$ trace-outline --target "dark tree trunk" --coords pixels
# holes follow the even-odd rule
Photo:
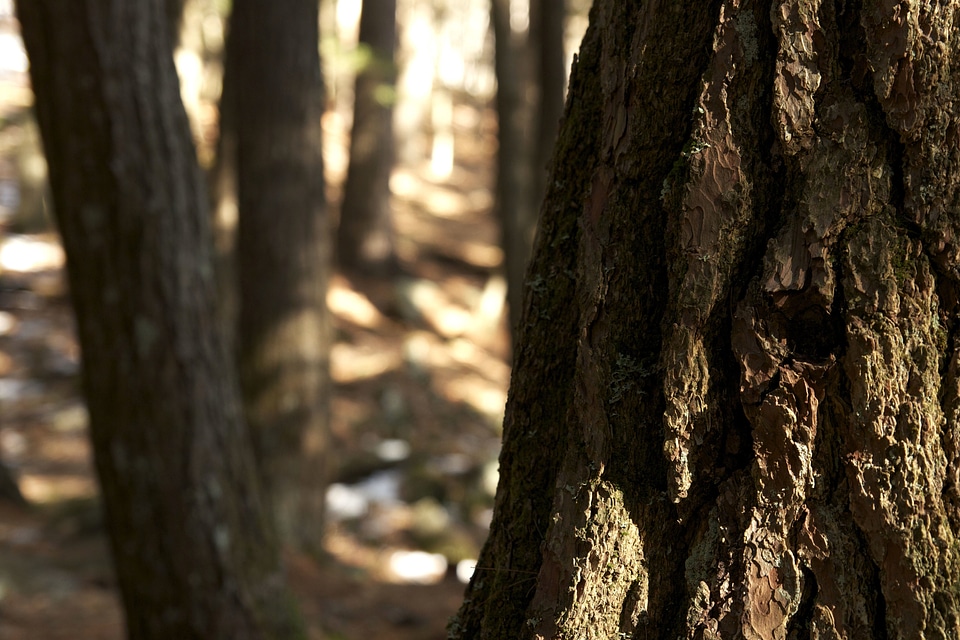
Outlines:
[[[225,25],[225,45],[222,53],[223,71],[218,109],[218,135],[213,166],[208,170],[207,179],[210,191],[215,253],[215,272],[218,295],[218,313],[225,341],[229,346],[230,353],[236,355],[239,350],[237,343],[239,304],[239,278],[236,252],[238,217],[237,160],[237,83],[235,79],[239,71],[237,67],[237,56],[227,55],[232,46],[230,42],[230,20]]]
[[[314,0],[235,0],[230,26],[228,57],[234,57],[234,89],[237,130],[237,163],[239,219],[237,251],[240,287],[239,324],[240,366],[246,411],[271,501],[283,539],[305,549],[316,550],[320,545],[328,413],[328,373],[329,343],[325,299],[329,267],[329,229],[325,210],[321,139],[323,93],[318,52],[318,3]]]
[[[887,639],[960,638],[960,346],[957,335],[960,300],[960,13],[952,3],[820,3],[807,0],[644,3],[597,0],[573,76],[529,279],[505,423],[501,478],[490,536],[458,617],[450,624],[452,638]]]
[[[531,0],[531,35],[536,51],[537,66],[536,81],[538,88],[537,105],[534,111],[534,119],[537,131],[536,150],[533,169],[535,185],[534,192],[534,210],[538,208],[546,192],[547,164],[551,158],[559,127],[559,123],[563,108],[566,80],[564,44],[564,34],[566,14],[566,0]]]
[[[263,503],[247,432],[243,429],[237,388],[215,319],[207,203],[172,60],[166,20],[160,2],[28,0],[17,4],[28,54],[59,226],[67,255],[69,279],[83,354],[83,383],[91,419],[91,433],[116,568],[131,638],[290,638],[299,632],[298,618],[284,586],[273,529]]]
[[[0,500],[5,500],[24,507],[27,503],[21,492],[14,476],[5,464],[0,459]]]
[[[378,275],[390,275],[396,273],[397,263],[394,244],[389,182],[395,155],[392,120],[396,73],[394,59],[396,35],[396,0],[363,0],[359,30],[359,45],[366,55],[363,65],[356,77],[350,157],[340,215],[337,244],[339,266],[347,273],[364,273]]]
[[[179,44],[180,36],[180,31],[182,24],[184,8],[186,4],[187,0],[164,0],[164,7],[168,25],[168,33],[170,34],[171,42],[174,48]]]
[[[218,112],[218,135],[215,161],[207,176],[207,182],[210,186],[212,219],[215,255],[215,275],[218,297],[218,319],[231,355],[236,355],[239,350],[237,342],[239,307],[239,280],[236,251],[238,225],[237,152],[237,141],[235,85],[236,66],[231,56],[225,56],[221,93]],[[230,48],[228,35],[226,48]]]
[[[519,320],[526,267],[530,255],[536,218],[533,196],[534,180],[532,168],[535,155],[531,132],[531,95],[527,86],[530,70],[530,47],[514,33],[510,23],[511,0],[491,0],[491,24],[494,32],[495,48],[495,70],[497,81],[496,108],[498,119],[498,142],[496,184],[496,206],[501,226],[501,240],[507,284],[508,311],[511,331],[515,333]]]

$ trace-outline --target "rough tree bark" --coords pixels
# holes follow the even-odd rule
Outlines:
[[[236,119],[238,207],[237,261],[239,276],[239,355],[246,414],[279,529],[285,540],[307,550],[319,549],[324,495],[326,434],[328,419],[329,335],[325,298],[329,269],[329,225],[325,209],[321,138],[323,91],[318,50],[318,3],[314,0],[235,0],[226,53],[232,67],[233,96]]]
[[[239,393],[215,319],[210,236],[206,197],[178,87],[163,7],[160,2],[32,0],[16,3],[31,66],[37,111],[49,167],[56,214],[67,256],[69,280],[83,354],[83,386],[89,409],[96,467],[102,491],[111,546],[131,638],[290,638],[299,634],[298,616],[284,586],[275,537],[262,497],[241,416]]]
[[[575,70],[530,274],[505,422],[500,485],[490,537],[450,635],[455,638],[911,639],[960,637],[960,341],[960,10],[955,3],[802,0],[653,2],[597,0]]]
[[[364,50],[365,59],[355,81],[354,106],[349,163],[341,209],[337,240],[338,264],[347,273],[363,273],[382,276],[396,275],[397,270],[389,182],[395,156],[393,124],[393,104],[395,93],[396,0],[363,0],[359,27],[359,46]]]

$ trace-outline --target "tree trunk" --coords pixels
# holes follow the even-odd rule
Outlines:
[[[889,639],[960,637],[960,350],[957,334],[960,299],[960,14],[954,4],[727,0],[667,3],[597,0],[574,73],[529,280],[506,416],[501,476],[492,528],[462,609],[450,626],[452,638]]]
[[[180,30],[182,25],[184,8],[187,0],[164,0],[164,8],[168,26],[168,30],[171,40],[171,45],[175,50],[180,40]]]
[[[298,618],[284,584],[273,531],[265,510],[239,408],[237,388],[215,320],[211,252],[206,197],[179,91],[161,2],[72,2],[32,0],[17,3],[31,70],[58,221],[67,256],[69,280],[83,354],[83,384],[91,419],[91,433],[115,564],[131,638],[289,638],[300,632]]]
[[[566,0],[530,0],[531,35],[536,53],[537,63],[536,83],[538,87],[537,106],[533,113],[537,131],[536,149],[533,171],[535,184],[534,199],[534,210],[538,208],[546,192],[547,164],[551,158],[558,131],[560,118],[562,113],[566,84],[566,74],[564,48],[564,35],[566,12]]]
[[[210,191],[215,254],[215,274],[218,296],[218,314],[225,341],[232,355],[238,355],[239,293],[239,278],[237,260],[238,206],[237,163],[237,82],[235,78],[239,72],[237,57],[229,54],[231,48],[230,37],[230,23],[228,19],[224,26],[225,36],[221,90],[218,106],[218,135],[214,161],[207,174],[207,181]]]
[[[239,224],[237,246],[240,287],[239,326],[240,365],[247,415],[278,526],[284,539],[307,550],[319,549],[323,503],[328,402],[329,340],[325,300],[329,266],[329,229],[325,210],[321,138],[323,94],[318,47],[318,3],[314,0],[236,0],[231,18],[227,57],[234,57],[236,109]]]
[[[356,78],[350,156],[340,215],[337,244],[339,266],[347,273],[364,273],[384,276],[395,274],[397,269],[391,210],[389,182],[395,155],[392,125],[396,75],[394,57],[396,34],[396,0],[364,0],[359,24],[359,46],[366,56]]]
[[[20,490],[15,477],[5,464],[0,459],[0,500],[5,500],[20,506],[26,506],[27,502],[23,496]]]
[[[217,312],[224,339],[232,356],[238,354],[239,283],[237,250],[238,218],[237,156],[236,103],[234,98],[234,66],[228,56],[225,60],[218,114],[218,136],[215,162],[206,175],[211,194],[211,215],[214,239],[214,270],[217,287]]]
[[[533,196],[534,180],[532,168],[535,155],[530,128],[532,112],[527,82],[529,76],[530,50],[526,43],[520,43],[510,24],[511,0],[491,0],[491,21],[495,42],[495,70],[497,81],[496,108],[498,119],[498,141],[496,187],[496,205],[501,227],[501,235],[507,284],[508,309],[511,331],[515,334],[519,319],[527,263],[530,255],[536,218]]]

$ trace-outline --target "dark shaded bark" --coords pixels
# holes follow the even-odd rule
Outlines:
[[[454,638],[908,639],[960,637],[960,345],[957,340],[960,282],[960,12],[951,5],[733,1],[650,3],[597,0],[573,78],[531,270],[505,422],[501,475],[491,534],[450,635]]]
[[[390,199],[389,181],[395,158],[395,147],[392,121],[396,73],[394,58],[396,42],[396,0],[364,0],[359,24],[359,46],[364,53],[364,62],[356,77],[349,165],[344,188],[337,239],[338,263],[346,273],[363,273],[383,276],[395,274],[397,269]]]
[[[314,0],[235,0],[226,54],[232,63],[236,116],[238,207],[237,259],[240,287],[239,320],[240,369],[247,417],[277,523],[285,540],[308,550],[319,549],[323,505],[328,403],[329,336],[325,299],[329,269],[329,228],[325,209],[321,138],[323,91],[318,52],[318,3]]]
[[[130,638],[291,638],[301,633],[296,608],[285,589],[273,528],[263,503],[247,432],[243,427],[238,390],[215,319],[211,248],[206,197],[179,91],[161,2],[30,0],[16,3],[28,54],[57,217],[66,252],[70,287],[83,354],[83,386],[88,405],[96,467],[103,495],[108,530]]]

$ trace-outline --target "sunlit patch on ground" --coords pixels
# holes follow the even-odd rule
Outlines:
[[[384,317],[365,295],[349,288],[341,278],[334,278],[331,282],[327,297],[328,307],[333,314],[344,321],[368,329],[376,329],[386,321]]]
[[[333,346],[331,354],[331,375],[335,382],[345,384],[376,377],[395,369],[401,364],[402,360],[398,351],[387,352],[359,345],[351,345],[340,343]]]
[[[0,240],[0,270],[5,270],[24,273],[63,268],[64,262],[64,254],[61,246],[55,239],[46,237],[19,235],[21,236],[8,236]]]
[[[433,584],[439,582],[445,577],[448,565],[445,555],[420,551],[396,550],[390,553],[386,564],[390,575],[398,582],[420,584]]]
[[[19,480],[20,489],[24,496],[31,504],[42,505],[80,498],[90,498],[97,495],[97,488],[89,473],[64,475],[38,474],[25,473],[20,475]]]

